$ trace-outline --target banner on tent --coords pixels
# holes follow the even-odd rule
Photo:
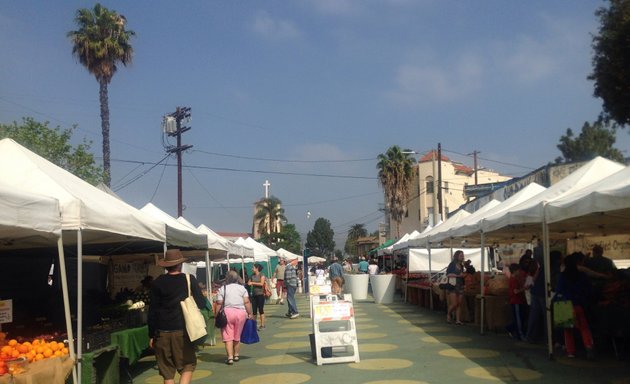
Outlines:
[[[149,274],[149,264],[141,262],[129,263],[119,263],[113,262],[110,273],[112,273],[111,280],[110,280],[112,284],[110,292],[116,293],[126,288],[132,290],[136,289],[140,285],[142,280]]]
[[[630,235],[609,235],[611,236],[599,237],[589,237],[567,240],[567,254],[570,254],[574,252],[582,252],[586,254],[591,253],[593,246],[600,245],[604,250],[604,256],[605,256],[613,260],[621,260],[630,259]]]

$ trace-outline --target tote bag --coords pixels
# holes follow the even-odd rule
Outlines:
[[[553,303],[553,320],[554,326],[561,328],[574,328],[574,323],[573,306],[572,301],[568,300],[563,300],[561,301],[557,301]]]
[[[256,320],[248,319],[245,322],[243,329],[241,333],[240,342],[246,344],[252,344],[257,343],[260,341],[257,330],[257,324]]]
[[[188,291],[188,297],[184,300],[180,302],[186,326],[186,330],[191,341],[195,341],[207,336],[206,325],[204,318],[194,299],[191,295],[190,278],[188,274],[185,274],[186,276]]]

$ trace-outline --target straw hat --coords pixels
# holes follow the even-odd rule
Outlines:
[[[157,264],[162,267],[171,267],[182,263],[188,260],[184,256],[179,249],[171,249],[167,250],[164,258],[159,260],[158,260]]]

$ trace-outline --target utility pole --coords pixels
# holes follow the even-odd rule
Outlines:
[[[437,191],[439,214],[440,219],[444,221],[443,214],[442,190],[442,168],[441,143],[438,143],[437,158],[438,156],[438,189]]]
[[[478,185],[478,170],[477,155],[482,152],[475,150],[471,153],[473,154],[474,164],[474,181],[475,185]]]
[[[436,151],[431,149],[432,157],[432,165],[433,187],[433,191],[432,195],[433,197],[432,201],[433,211],[433,227],[437,226],[439,216],[438,211],[437,195],[438,185],[436,158]]]
[[[165,118],[164,130],[167,135],[173,137],[174,135],[177,139],[177,143],[176,147],[171,147],[167,149],[168,153],[177,153],[177,169],[178,191],[178,212],[177,210],[178,217],[183,216],[182,189],[182,152],[193,147],[193,145],[182,145],[181,140],[181,135],[192,128],[183,126],[181,122],[190,120],[190,107],[177,107],[175,112],[168,114]],[[174,120],[175,122],[175,130],[169,122]]]

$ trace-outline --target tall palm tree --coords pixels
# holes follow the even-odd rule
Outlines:
[[[130,43],[131,37],[135,35],[133,31],[125,29],[126,20],[124,16],[97,3],[93,9],[82,8],[76,12],[75,19],[78,29],[68,32],[67,36],[71,39],[73,46],[72,53],[89,72],[94,75],[100,86],[99,94],[102,135],[104,181],[108,188],[111,184],[110,161],[110,153],[108,91],[108,85],[117,69],[117,64],[122,63],[125,67],[132,62],[133,49]]]
[[[286,221],[286,217],[284,215],[284,209],[281,205],[281,202],[277,197],[271,196],[272,197],[260,199],[256,204],[256,213],[254,217],[255,218],[259,233],[266,235],[271,235],[275,233],[279,233],[281,229],[281,221]],[[268,242],[272,241],[273,236],[267,236]]]
[[[378,162],[377,165],[379,182],[383,188],[387,205],[391,218],[396,222],[397,232],[397,237],[400,237],[400,223],[407,210],[407,203],[413,176],[413,160],[408,154],[403,152],[400,147],[394,145],[387,150],[385,154],[379,154],[377,158]]]
[[[350,253],[356,256],[358,254],[357,239],[361,237],[364,237],[368,235],[367,229],[365,228],[365,224],[353,224],[348,231],[346,243],[344,248],[347,253]]]

